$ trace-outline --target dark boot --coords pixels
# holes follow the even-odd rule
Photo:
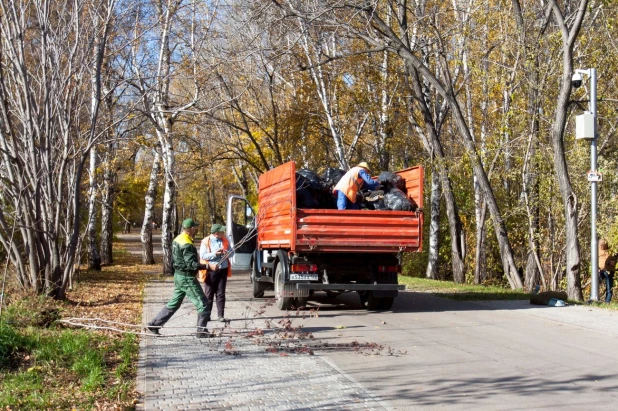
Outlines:
[[[218,309],[218,321],[220,322],[224,322],[224,323],[228,321],[225,317],[224,314],[224,310],[222,309]]]
[[[210,337],[210,334],[207,328],[207,324],[210,319],[210,318],[209,314],[203,313],[202,314],[198,314],[197,325],[197,332],[196,336],[199,338],[205,338]]]
[[[147,329],[151,332],[158,335],[160,330],[163,326],[173,315],[175,312],[175,310],[168,309],[166,305],[157,315],[152,321],[148,323]]]

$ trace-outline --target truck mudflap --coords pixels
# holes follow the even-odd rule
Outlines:
[[[405,285],[401,284],[335,284],[313,283],[297,283],[295,287],[299,290],[332,290],[355,291],[392,291],[405,290]]]

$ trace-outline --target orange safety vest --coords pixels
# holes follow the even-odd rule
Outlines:
[[[198,280],[201,282],[205,282],[207,274],[209,270],[198,270]],[[222,239],[223,245],[222,249],[229,252],[229,241],[225,235]],[[210,236],[208,236],[203,239],[201,244],[205,245],[209,253],[211,252],[210,244],[209,240]],[[232,277],[231,263],[228,258],[227,277]],[[200,264],[212,264],[210,261],[206,260],[200,258]]]
[[[360,170],[364,169],[361,167],[353,167],[343,176],[334,188],[333,191],[337,190],[343,192],[346,196],[352,203],[356,203],[357,194],[364,181],[359,175]]]

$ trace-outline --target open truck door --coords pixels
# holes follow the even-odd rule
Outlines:
[[[227,204],[227,220],[226,232],[227,236],[230,241],[230,246],[235,250],[234,254],[230,260],[232,264],[232,268],[240,270],[247,270],[251,268],[251,259],[257,244],[257,235],[255,213],[245,198],[240,196],[230,195]]]

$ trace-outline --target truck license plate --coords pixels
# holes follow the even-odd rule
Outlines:
[[[318,279],[318,274],[303,274],[291,273],[290,276],[290,280],[300,280],[317,281]]]

